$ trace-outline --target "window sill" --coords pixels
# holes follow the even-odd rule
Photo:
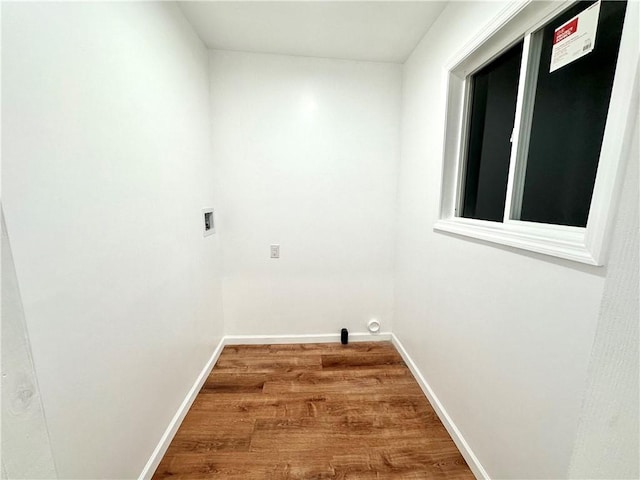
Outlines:
[[[465,236],[535,252],[591,265],[602,265],[594,257],[585,243],[585,228],[562,227],[521,222],[498,223],[464,218],[439,219],[434,226],[434,230]]]

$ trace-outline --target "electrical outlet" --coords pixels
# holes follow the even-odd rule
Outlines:
[[[214,211],[212,208],[202,209],[203,217],[203,234],[205,237],[211,235],[215,233],[214,216]]]
[[[270,258],[275,259],[280,258],[280,245],[278,244],[273,244],[271,245],[270,246]]]

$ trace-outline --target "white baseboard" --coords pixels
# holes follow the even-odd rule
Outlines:
[[[476,478],[490,480],[490,477],[477,458],[457,427],[436,395],[396,335],[392,333],[391,336],[392,342],[402,357],[438,416],[469,466]]]
[[[191,388],[172,419],[157,445],[139,477],[139,480],[147,480],[151,479],[175,435],[201,388],[214,366],[225,344],[225,338],[223,337],[218,344]]]
[[[291,335],[228,335],[224,337],[226,345],[255,344],[259,345],[264,344],[285,344],[308,343],[323,343],[340,342],[341,335],[338,333],[332,334],[313,334]],[[349,332],[349,341],[357,342],[368,341],[391,341],[392,334],[389,332],[381,332],[376,334],[372,334],[367,332],[357,332],[353,333]]]

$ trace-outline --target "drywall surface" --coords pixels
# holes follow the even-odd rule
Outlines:
[[[9,241],[2,214],[2,346],[1,354],[2,380],[2,478],[47,479],[57,478],[49,441],[49,436],[34,368],[24,318],[24,314]]]
[[[217,235],[203,238],[201,208],[215,205],[210,144],[207,52],[174,3],[155,2],[99,3],[2,3],[2,135],[3,203],[39,386],[50,434],[53,455],[60,478],[136,478],[222,335]]]
[[[210,49],[282,54],[301,56],[402,63],[445,6],[446,2],[295,2],[178,2],[181,8],[196,31]]]
[[[399,65],[219,51],[210,51],[213,155],[220,169],[223,208],[218,219],[223,240],[225,329],[228,334],[310,334],[339,332],[341,326],[354,331],[364,331],[367,319],[379,318],[385,331],[390,330],[393,289],[393,238],[400,103],[401,70]],[[280,244],[280,259],[270,259],[270,244]]]
[[[576,443],[569,473],[570,478],[640,479],[639,405],[639,302],[639,256],[638,159],[640,155],[638,144],[638,131],[636,127],[634,144],[629,157],[622,194],[621,205],[617,216],[597,330],[591,358],[587,388]]]
[[[452,3],[447,7],[404,66],[401,159],[399,178],[396,286],[395,331],[491,478],[566,478],[574,443],[607,270],[433,231],[439,212],[442,164],[445,97],[444,66],[505,7],[505,3]]]

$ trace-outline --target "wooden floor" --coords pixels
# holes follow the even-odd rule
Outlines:
[[[154,475],[154,479],[176,478],[193,479],[213,478],[236,479],[474,479],[472,473],[396,350],[389,342],[348,344],[260,345],[226,346],[186,417]]]

